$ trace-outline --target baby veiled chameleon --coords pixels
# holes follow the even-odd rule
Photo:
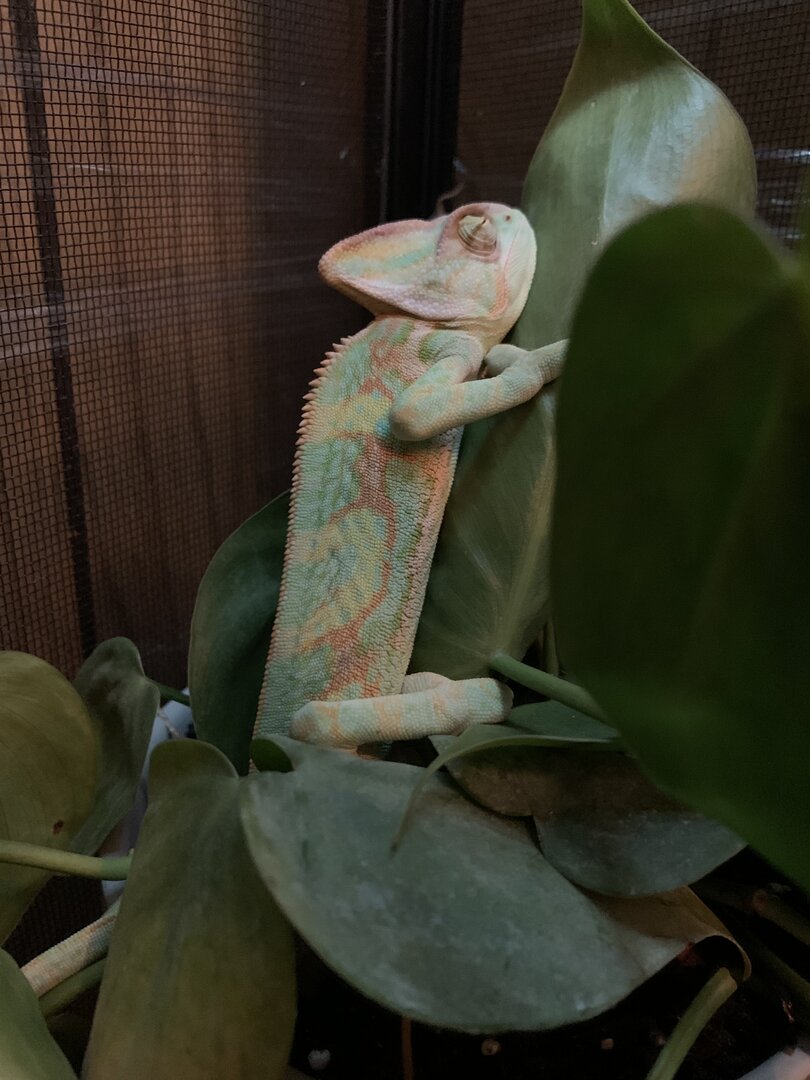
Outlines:
[[[281,591],[257,715],[256,736],[286,735],[339,748],[460,731],[471,724],[503,721],[511,707],[511,691],[493,678],[453,681],[431,672],[406,675],[440,525],[452,483],[463,425],[525,402],[562,370],[564,341],[530,352],[499,345],[523,309],[534,271],[536,238],[521,212],[499,204],[483,203],[463,207],[437,220],[388,223],[338,243],[322,257],[319,270],[327,282],[369,309],[375,317],[364,331],[341,342],[317,370],[304,406],[294,467],[291,506]]]

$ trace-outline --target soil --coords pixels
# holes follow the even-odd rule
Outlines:
[[[692,953],[670,965],[610,1011],[593,1020],[545,1033],[464,1036],[417,1024],[412,1025],[413,1077],[417,1080],[591,1080],[643,1080],[675,1023],[712,972],[717,957]],[[336,1080],[409,1080],[403,1069],[400,1018],[357,994],[302,947],[300,978],[299,1016],[291,1064],[310,1076]],[[790,1017],[776,994],[770,999],[745,987],[736,992],[704,1030],[678,1074],[678,1080],[736,1080],[796,1037]]]

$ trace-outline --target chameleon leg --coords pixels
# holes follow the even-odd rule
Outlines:
[[[549,382],[558,377],[563,370],[567,341],[563,340],[529,351],[506,345],[496,346],[486,355],[486,370],[492,377],[464,382],[458,377],[463,365],[457,360],[454,371],[449,359],[438,362],[428,374],[419,378],[393,402],[391,413],[391,429],[397,437],[404,440],[418,440],[432,437],[440,433],[510,409],[531,399]]]
[[[501,722],[511,710],[512,692],[494,679],[485,678],[454,681],[433,673],[419,673],[405,678],[402,694],[345,701],[310,702],[294,714],[289,735],[303,741],[338,748],[352,749],[365,744],[411,739],[440,734],[457,734],[475,724]]]

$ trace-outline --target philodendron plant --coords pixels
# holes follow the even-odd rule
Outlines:
[[[26,1079],[74,1076],[45,1021],[99,978],[102,984],[82,1073],[89,1080],[284,1077],[295,1017],[294,930],[346,981],[403,1016],[466,1032],[547,1029],[598,1015],[694,943],[730,934],[689,887],[750,841],[807,884],[807,818],[798,789],[809,738],[802,722],[808,581],[799,538],[809,530],[800,487],[810,478],[806,435],[810,304],[806,278],[745,224],[754,202],[753,156],[742,122],[719,91],[648,29],[624,0],[585,0],[582,41],[560,102],[528,172],[523,207],[539,238],[536,280],[512,341],[530,348],[571,336],[569,368],[563,380],[553,584],[562,658],[588,689],[560,676],[549,618],[555,390],[467,430],[423,609],[412,666],[461,679],[499,672],[529,689],[506,723],[434,740],[439,755],[428,769],[313,747],[285,737],[250,744],[281,574],[289,498],[283,494],[239,528],[216,554],[201,584],[192,624],[189,681],[198,740],[169,743],[152,756],[149,811],[132,860],[95,859],[92,854],[132,801],[159,695],[129,641],[100,645],[72,685],[48,664],[17,653],[0,656],[0,928],[6,938],[50,872],[127,878],[120,911],[22,970],[0,954],[0,1075]],[[749,970],[745,953],[733,947],[685,1018],[687,1033],[726,998]],[[673,1076],[690,1041],[682,1034],[664,1049],[651,1076]],[[521,662],[542,634],[547,671]],[[681,208],[645,213],[687,199],[708,200],[723,209]],[[572,324],[574,303],[597,260]],[[766,716],[778,737],[760,734]]]

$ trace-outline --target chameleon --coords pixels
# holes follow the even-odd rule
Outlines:
[[[525,402],[562,370],[564,341],[528,353],[501,343],[523,309],[534,272],[537,245],[531,225],[520,211],[497,203],[477,203],[435,219],[389,222],[338,242],[320,259],[319,272],[327,283],[367,308],[374,318],[365,329],[335,346],[316,370],[303,407],[294,462],[288,530],[280,592],[254,730],[257,737],[285,734],[307,741],[354,750],[363,745],[436,734],[456,734],[471,724],[501,722],[510,712],[512,695],[507,687],[491,678],[452,681],[433,672],[407,673],[439,529],[453,478],[463,425]]]

